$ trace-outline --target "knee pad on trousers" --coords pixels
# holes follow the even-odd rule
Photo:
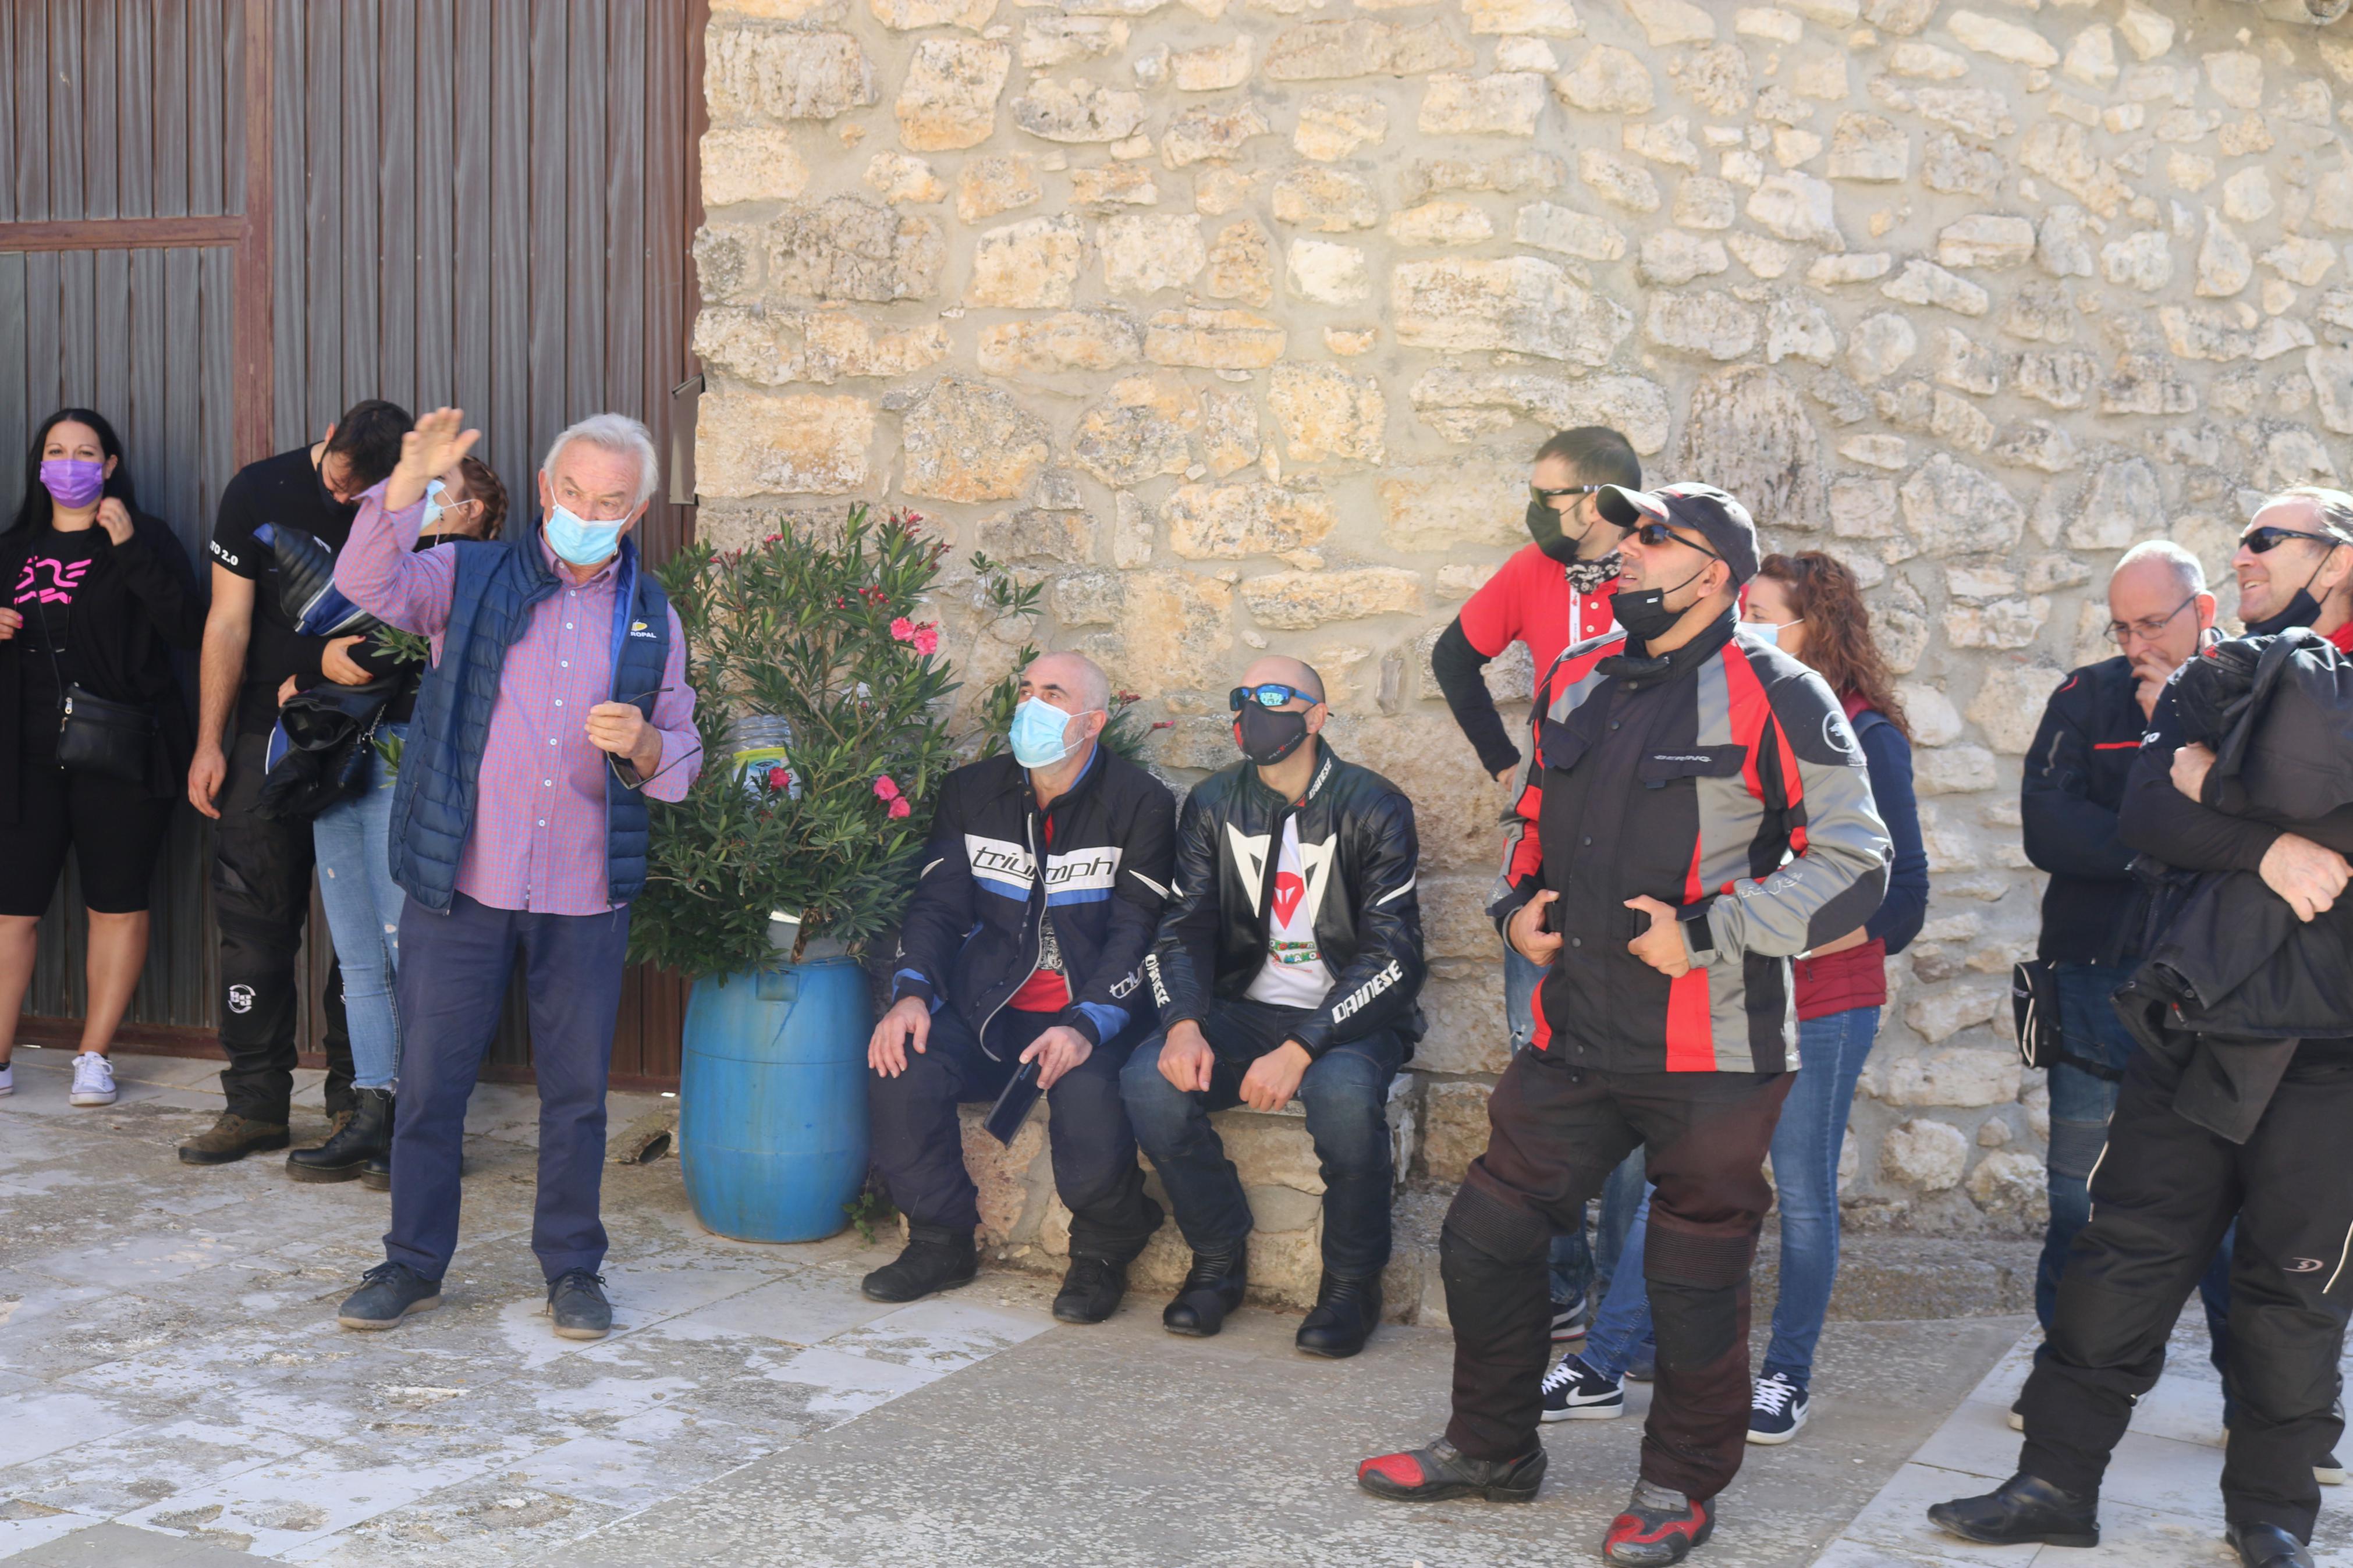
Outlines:
[[[1739,1289],[1736,1286],[1699,1287],[1651,1279],[1648,1292],[1660,1358],[1673,1371],[1694,1371],[1714,1364],[1732,1350],[1739,1335]]]
[[[2107,1142],[2106,1124],[2053,1120],[2049,1126],[2047,1168],[2052,1175],[2081,1181],[2087,1180]]]
[[[1695,1234],[1663,1224],[1654,1210],[1644,1246],[1644,1273],[1648,1282],[1711,1289],[1737,1286],[1746,1279],[1754,1255],[1755,1234],[1727,1237]]]
[[[1453,1255],[1472,1254],[1507,1266],[1524,1266],[1542,1258],[1550,1247],[1551,1226],[1535,1211],[1505,1202],[1466,1181],[1451,1205],[1441,1230],[1441,1266]]]

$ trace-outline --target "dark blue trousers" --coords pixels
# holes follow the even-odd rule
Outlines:
[[[446,1273],[459,1233],[462,1144],[467,1104],[499,1022],[511,975],[520,961],[527,992],[533,1066],[541,1104],[533,1249],[548,1281],[575,1268],[598,1269],[607,1248],[599,1212],[607,1125],[606,1092],[626,955],[628,910],[577,917],[493,910],[459,893],[448,914],[438,914],[409,900],[401,920],[397,1000],[404,1037],[392,1158],[392,1225],[385,1238],[387,1258],[437,1280]]]

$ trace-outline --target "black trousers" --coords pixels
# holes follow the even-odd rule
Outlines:
[[[266,735],[239,734],[229,754],[227,778],[216,802],[213,874],[214,914],[220,931],[220,1043],[229,1060],[220,1077],[228,1111],[260,1122],[288,1121],[303,980],[298,963],[310,908],[314,858],[310,820],[269,820],[252,811],[265,778]],[[340,970],[331,963],[326,993],[327,1109],[332,1113],[353,1104],[350,1043],[343,1014]]]
[[[1546,1052],[1522,1052],[1514,1058],[1491,1098],[1489,1147],[1471,1166],[1441,1228],[1440,1268],[1456,1342],[1450,1440],[1468,1457],[1485,1459],[1513,1458],[1536,1447],[1551,1319],[1546,1261],[1551,1236],[1572,1226],[1622,1159],[1641,1146],[1654,1191],[1643,1262],[1658,1343],[1657,1381],[1641,1445],[1641,1477],[1704,1500],[1731,1482],[1745,1454],[1751,1392],[1749,1370],[1750,1263],[1771,1194],[1761,1171],[1793,1075],[1715,1072],[1606,1072],[1570,1067]]]
[[[934,1015],[924,1052],[908,1051],[908,1068],[898,1076],[870,1075],[870,1112],[874,1158],[895,1204],[913,1225],[970,1235],[980,1224],[977,1189],[965,1165],[958,1104],[994,1101],[1018,1068],[1020,1053],[1060,1016],[1003,1009],[989,1022],[987,1051],[954,1006],[943,1005]],[[1071,1213],[1071,1253],[1126,1263],[1142,1251],[1164,1216],[1145,1193],[1134,1136],[1119,1094],[1120,1073],[1147,1022],[1096,1047],[1087,1059],[1048,1089],[1050,1154],[1058,1194]]]
[[[2233,1413],[2221,1488],[2231,1522],[2275,1524],[2308,1542],[2320,1500],[2312,1466],[2338,1438],[2337,1362],[2353,1289],[2353,1158],[2348,1156],[2348,1127],[2353,1127],[2353,1053],[2300,1050],[2247,1143],[2237,1146],[2175,1114],[2170,1106],[2180,1071],[2143,1050],[2128,1062],[2104,1153],[2091,1180],[2092,1218],[2070,1248],[2052,1320],[2024,1392],[2021,1470],[2074,1492],[2094,1494],[2137,1399],[2158,1381],[2172,1325],[2235,1216],[2226,1385]]]

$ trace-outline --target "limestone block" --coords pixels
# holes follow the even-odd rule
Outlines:
[[[998,0],[867,0],[873,16],[887,28],[903,31],[940,26],[955,26],[976,31],[986,26],[994,16]]]
[[[1145,117],[1143,100],[1137,93],[1099,86],[1082,78],[1061,82],[1050,78],[1038,78],[1011,104],[1015,123],[1030,134],[1059,143],[1105,143],[1122,141],[1134,133]]]
[[[1918,760],[1916,773],[1918,794],[1926,795],[1969,793],[1994,788],[2000,780],[1992,753],[1985,748],[1967,745],[1954,745],[1925,752]]]
[[[1056,11],[1025,17],[1019,51],[1020,62],[1029,70],[1049,70],[1060,66],[1113,54],[1124,48],[1131,32],[1128,21],[1113,16],[1082,16]]]
[[[1501,71],[1482,77],[1443,72],[1429,76],[1416,127],[1423,135],[1533,135],[1547,98],[1545,76],[1534,71]]]
[[[1522,470],[1497,459],[1475,458],[1392,468],[1384,473],[1377,488],[1384,526],[1383,542],[1393,551],[1435,552],[1517,546],[1526,539],[1521,520],[1527,500]]]
[[[952,150],[976,146],[994,133],[997,103],[1011,67],[1011,49],[1001,42],[959,37],[925,37],[916,44],[908,75],[893,106],[902,144],[914,152]]]
[[[1989,310],[1990,300],[1986,290],[1931,262],[1916,258],[1906,262],[1902,272],[1881,288],[1883,296],[1907,304],[1939,307],[1967,316],[1982,316]]]
[[[1381,206],[1369,183],[1353,173],[1313,164],[1301,164],[1289,171],[1278,180],[1271,194],[1272,211],[1277,221],[1325,233],[1372,227],[1379,219]]]
[[[1737,205],[1734,188],[1726,182],[1712,176],[1691,175],[1678,182],[1672,209],[1673,221],[1679,226],[1689,229],[1717,230],[1729,229],[1737,219]]]
[[[1519,208],[1515,221],[1514,237],[1516,243],[1593,261],[1614,261],[1626,255],[1627,238],[1622,231],[1600,217],[1547,202],[1538,202]]]
[[[2029,130],[2018,160],[2028,172],[2043,176],[2102,218],[2113,217],[2130,197],[2130,190],[2114,164],[2093,154],[2089,138],[2082,125],[2052,119],[2037,122]]]
[[[1252,45],[1249,34],[1236,34],[1225,42],[1176,52],[1170,58],[1170,78],[1178,90],[1194,92],[1229,89],[1244,85],[1250,79]]]
[[[2044,596],[2002,598],[1980,604],[1957,604],[1947,607],[1944,622],[1947,643],[1957,648],[2013,649],[2031,647],[2039,637],[2049,612],[2050,600]]]
[[[1071,170],[1071,199],[1075,205],[1095,207],[1157,205],[1160,194],[1151,170],[1143,164],[1116,163],[1103,166]]]
[[[1198,401],[1180,380],[1170,388],[1150,375],[1128,376],[1113,385],[1106,401],[1089,409],[1082,417],[1070,445],[1071,461],[1113,489],[1124,489],[1162,475],[1183,475],[1193,464],[1187,430],[1200,420]]]
[[[1233,105],[1193,105],[1173,117],[1162,142],[1162,159],[1171,170],[1206,162],[1226,162],[1239,157],[1245,143],[1254,137],[1270,134],[1270,125],[1253,104],[1246,102]]]
[[[1797,258],[1796,249],[1781,242],[1744,231],[1728,234],[1725,244],[1732,253],[1756,278],[1767,280],[1777,279],[1787,273]]]
[[[1825,182],[1794,172],[1767,176],[1746,202],[1746,215],[1778,237],[1799,244],[1820,244],[1834,250],[1844,248],[1844,241],[1836,226],[1831,189]]]
[[[1511,1028],[1504,1013],[1500,944],[1491,927],[1485,927],[1492,955],[1487,973],[1480,978],[1428,983],[1418,1000],[1429,1029],[1416,1048],[1413,1068],[1422,1072],[1498,1074],[1510,1065]]]
[[[1848,98],[1850,90],[1846,55],[1841,52],[1821,54],[1799,61],[1790,73],[1789,84],[1792,91],[1799,97],[1833,102],[1842,101]]]
[[[1034,160],[1021,154],[975,157],[959,171],[956,188],[956,209],[959,219],[969,225],[1003,213],[1037,204],[1042,194],[1036,178]]]
[[[747,201],[791,200],[803,194],[810,174],[786,130],[768,127],[713,128],[705,132],[699,145],[705,206],[715,206]]]
[[[2048,698],[2065,679],[2065,672],[2049,665],[2002,663],[1989,669],[1968,710],[1968,716],[1996,751],[2010,754],[2023,754],[2031,743]]]
[[[1385,228],[1389,237],[1402,244],[1419,246],[1451,246],[1473,245],[1493,237],[1493,225],[1483,209],[1463,202],[1436,200],[1390,215]]]
[[[696,426],[696,484],[702,496],[716,499],[788,494],[849,494],[863,489],[870,481],[869,452],[874,434],[875,406],[865,398],[712,389],[701,398]]]
[[[1784,44],[1795,44],[1803,37],[1803,20],[1794,13],[1771,6],[1741,7],[1735,13],[1734,30],[1738,36],[1759,37]]]
[[[1938,384],[1978,396],[1989,396],[1999,392],[2001,383],[2001,359],[1995,352],[1957,329],[1947,327],[1939,329],[1936,336],[1936,378]]]
[[[2037,468],[2049,474],[2071,470],[2080,460],[2080,448],[2067,430],[2046,420],[2030,419],[2010,427],[1991,450],[1994,456],[2006,463]]]
[[[1966,1189],[1971,1199],[1990,1216],[2011,1221],[2031,1232],[2039,1232],[2047,1225],[2049,1214],[2048,1180],[2042,1158],[2017,1149],[1997,1149],[1983,1157],[1967,1177]]]
[[[1011,308],[1067,308],[1073,302],[1083,233],[1076,217],[1039,216],[983,232],[976,247],[973,275],[966,295],[969,304]]]
[[[1915,39],[1905,39],[1890,48],[1887,59],[1888,69],[1896,76],[1938,80],[1951,79],[1967,74],[1970,67],[1965,58],[1939,47]]]
[[[1273,366],[1267,403],[1286,437],[1287,455],[1297,461],[1334,457],[1376,465],[1387,461],[1383,436],[1387,412],[1386,398],[1377,379],[1349,375],[1328,365],[1284,363]]]
[[[1064,312],[992,325],[981,330],[976,349],[978,367],[990,374],[1004,375],[1027,372],[1101,371],[1137,364],[1143,358],[1143,329],[1134,317],[1114,309]]]
[[[1647,339],[1663,348],[1724,361],[1741,358],[1757,345],[1760,322],[1757,312],[1729,294],[1717,290],[1661,291],[1650,295],[1644,328]]]
[[[2353,349],[2331,346],[2312,348],[2305,356],[2305,367],[2316,395],[2316,406],[2324,427],[2336,434],[2353,434]]]
[[[1907,681],[1898,686],[1898,696],[1905,708],[1915,745],[1932,748],[1947,745],[1963,733],[1961,717],[1944,692],[1934,687]]]
[[[2005,174],[2005,163],[1998,154],[1963,142],[1947,131],[1931,133],[1924,142],[1920,180],[1927,188],[1939,193],[1986,197],[1993,195]]]
[[[1560,159],[1547,153],[1523,153],[1485,160],[1456,158],[1418,159],[1408,162],[1398,179],[1403,199],[1411,203],[1438,191],[1494,192],[1505,195],[1556,190],[1567,182],[1567,167]]]
[[[712,122],[722,125],[746,120],[828,120],[876,100],[871,65],[855,37],[840,32],[763,30],[718,25],[710,27],[706,42],[705,92]]]
[[[1981,454],[1989,448],[1997,433],[1991,420],[1968,401],[1939,387],[1934,392],[1929,431],[1956,448]]]
[[[693,338],[694,352],[706,366],[735,379],[771,385],[803,381],[828,384],[844,378],[905,376],[946,359],[951,348],[945,328],[935,321],[895,331],[865,317],[841,310],[759,311],[713,305],[698,315]]]
[[[1384,141],[1389,129],[1389,109],[1384,101],[1365,93],[1330,90],[1310,94],[1303,102],[1293,138],[1293,149],[1302,156],[1320,162],[1334,162]]]
[[[2164,507],[2155,468],[2145,458],[2128,456],[2102,464],[2082,512],[2067,528],[2064,541],[2072,549],[2120,550],[2141,539],[2163,532]]]
[[[2253,259],[2249,247],[2210,207],[2206,214],[2205,234],[2197,258],[2196,293],[2201,297],[2225,298],[2238,294],[2253,278]]]
[[[2232,50],[2207,54],[2202,60],[2209,85],[2218,97],[2232,107],[2250,110],[2261,108],[2263,90],[2263,64],[2260,57],[2245,50]]]
[[[2110,282],[2152,293],[2164,288],[2171,279],[2173,265],[2169,242],[2162,230],[2142,230],[2106,243],[2100,253],[2103,274]]]
[[[1291,242],[1286,253],[1286,274],[1289,289],[1301,298],[1321,303],[1338,305],[1357,303],[1371,298],[1372,283],[1364,251],[1356,247],[1303,237]]]
[[[1173,570],[1133,570],[1115,574],[1120,595],[1114,630],[1092,640],[1090,648],[1119,683],[1148,699],[1171,690],[1220,689],[1230,684],[1229,652],[1232,647],[1232,586],[1217,579]]]
[[[986,1129],[987,1106],[965,1106],[958,1108],[965,1162],[978,1191],[983,1245],[995,1246],[1033,1238],[1052,1190],[1050,1164],[1041,1158],[1047,1147],[1047,1117],[1042,1109],[1033,1111],[1018,1129],[1011,1145],[1001,1144]]]
[[[1654,90],[1650,72],[1638,55],[1609,45],[1596,45],[1572,69],[1554,76],[1551,84],[1555,94],[1572,108],[1598,114],[1633,115],[1648,114],[1654,105]]]
[[[1203,283],[1203,291],[1214,298],[1233,299],[1261,307],[1272,298],[1271,239],[1255,220],[1242,220],[1222,228],[1208,249],[1206,260],[1209,274]]]
[[[1850,333],[1845,353],[1846,369],[1858,384],[1869,386],[1887,378],[1908,363],[1917,350],[1917,336],[1909,320],[1897,312],[1883,311],[1864,319]]]
[[[764,258],[763,300],[881,302],[924,297],[934,290],[945,257],[939,228],[929,217],[899,216],[884,206],[850,196],[838,196],[820,204],[791,204],[759,231]]]
[[[1114,293],[1144,294],[1185,288],[1208,263],[1198,216],[1192,215],[1124,215],[1108,219],[1099,229],[1098,243],[1103,260],[1104,288]]]
[[[1680,44],[1709,42],[1715,37],[1715,22],[1706,11],[1686,0],[1625,0],[1625,8],[1643,28],[1649,43],[1655,49]]]
[[[1807,276],[1808,282],[1818,288],[1831,288],[1848,283],[1872,280],[1884,276],[1892,265],[1892,258],[1887,253],[1852,253],[1821,257],[1810,266]]]
[[[2117,26],[2119,35],[2138,59],[2147,60],[2169,50],[2175,33],[2175,23],[2169,18],[2131,0],[2127,0]]]
[[[875,154],[869,162],[861,182],[891,205],[930,205],[946,200],[950,191],[926,161],[902,153],[887,152]]]
[[[1274,321],[1245,310],[1191,309],[1156,312],[1146,323],[1145,357],[1155,363],[1213,369],[1253,369],[1273,364],[1282,355],[1286,339],[1284,330]]]
[[[1457,351],[1505,350],[1596,367],[1607,364],[1633,324],[1629,310],[1574,280],[1559,267],[1534,257],[1517,256],[1497,259],[1453,258],[1398,263],[1392,276],[1392,324],[1400,344]]]
[[[1634,212],[1646,214],[1657,211],[1662,203],[1655,179],[1644,166],[1620,154],[1588,146],[1579,151],[1578,177],[1599,198]]]
[[[2223,182],[2222,192],[2224,215],[2231,222],[2253,224],[2270,216],[2275,205],[2267,169],[2258,164],[2241,169]]]
[[[1419,614],[1424,606],[1423,584],[1419,574],[1398,568],[1367,567],[1336,571],[1276,573],[1244,579],[1240,586],[1244,601],[1260,626],[1288,630],[1304,629],[1331,622],[1387,614]]]
[[[1828,513],[1834,534],[1840,538],[1884,540],[1897,536],[1896,491],[1893,480],[1855,474],[1841,474],[1832,480],[1829,489]]]
[[[1204,392],[1201,396],[1201,426],[1199,434],[1204,458],[1212,474],[1221,479],[1259,459],[1261,453],[1260,420],[1256,402],[1248,390]]]
[[[2003,268],[2021,264],[2032,258],[2038,240],[2033,224],[2023,216],[1992,214],[1976,214],[1947,226],[1938,232],[1936,260],[1946,268]]]
[[[2063,75],[2092,87],[2104,89],[2114,84],[2119,73],[2116,51],[2116,33],[2105,24],[2096,24],[2079,32],[2070,44],[2061,67]]]
[[[1710,480],[1740,500],[1756,518],[1780,528],[1816,529],[1826,521],[1826,501],[1820,439],[1793,386],[1779,372],[1747,364],[1703,378],[1693,392],[1676,471],[1710,476]]]
[[[1637,268],[1645,283],[1674,288],[1700,277],[1721,273],[1728,269],[1730,263],[1721,241],[1668,228],[1645,237]]]
[[[1425,1178],[1437,1186],[1459,1184],[1471,1162],[1485,1151],[1489,1131],[1487,1103],[1493,1090],[1489,1085],[1474,1081],[1432,1081],[1424,1088],[1421,1158]]]
[[[1828,313],[1821,306],[1807,300],[1778,294],[1767,306],[1765,353],[1767,363],[1778,364],[1784,357],[1795,357],[1817,365],[1828,365],[1838,353],[1838,342]]]
[[[2080,409],[2087,405],[2096,375],[2096,363],[2090,355],[2077,351],[2034,351],[2020,354],[2016,363],[2015,385],[2018,392],[2062,410]]]
[[[1651,161],[1695,172],[1701,165],[1700,149],[1691,141],[1688,120],[1680,114],[1662,122],[1625,125],[1621,131],[1621,142],[1625,150]]]
[[[1298,24],[1278,34],[1270,45],[1260,74],[1272,81],[1330,79],[1373,75],[1400,76],[1445,69],[1464,69],[1473,63],[1472,56],[1440,20],[1410,26],[1360,17]]]
[[[1515,372],[1471,373],[1440,367],[1425,372],[1414,384],[1410,395],[1419,415],[1453,439],[1470,440],[1479,432],[1503,429],[1523,417],[1555,430],[1596,423],[1616,428],[1646,458],[1663,449],[1669,429],[1669,410],[1664,389],[1655,382],[1635,376],[1597,375],[1574,381]]]
[[[956,375],[943,376],[904,411],[901,434],[905,464],[901,488],[909,496],[963,501],[1012,499],[1023,495],[1050,456],[1047,427],[997,386]]]
[[[1969,49],[2014,64],[2048,68],[2061,63],[2057,49],[2031,26],[1963,9],[1948,15],[1945,26],[1956,40]]]
[[[1934,454],[1905,481],[1898,493],[1912,538],[1930,555],[2009,551],[2021,539],[2026,520],[2024,508],[2002,484],[1993,477],[1940,452]]]
[[[1338,524],[1338,511],[1331,498],[1320,490],[1267,483],[1198,484],[1179,486],[1165,505],[1170,548],[1178,555],[1193,559],[1237,559],[1311,549],[1324,540]]]
[[[1049,560],[1067,563],[1081,563],[1091,559],[1093,521],[1084,510],[1027,508],[984,520],[979,526],[979,550],[1001,561]]]
[[[1462,0],[1462,8],[1472,35],[1498,35],[1509,37],[1573,38],[1583,35],[1583,24],[1570,0]]]
[[[2015,1050],[1957,1046],[1926,1050],[1911,1058],[1891,1058],[1880,1079],[1876,1097],[1887,1104],[1902,1106],[1942,1106],[1965,1109],[2010,1103],[2018,1098],[2021,1068]],[[1994,992],[1995,1002],[2007,1006],[2006,992]]]
[[[1880,1172],[1884,1178],[1901,1186],[1922,1191],[1937,1191],[1952,1188],[1960,1182],[1969,1156],[1967,1141],[1957,1128],[1941,1121],[1915,1117],[1889,1131],[1881,1138]]]
[[[1911,151],[1909,135],[1899,126],[1881,115],[1850,111],[1838,117],[1831,142],[1828,172],[1831,178],[1865,182],[1900,182],[1909,177]]]

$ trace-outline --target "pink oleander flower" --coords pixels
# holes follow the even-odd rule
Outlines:
[[[916,628],[913,623],[904,616],[894,618],[889,628],[892,639],[905,642],[913,640],[916,635]]]
[[[886,815],[892,819],[903,818],[911,815],[912,809],[911,803],[902,797],[892,800]]]
[[[786,791],[793,785],[794,778],[790,771],[783,765],[775,765],[768,771],[767,784],[771,791]]]
[[[936,624],[927,623],[916,628],[911,639],[913,648],[919,655],[927,657],[935,653],[940,641]]]
[[[902,798],[899,787],[888,774],[877,777],[873,788],[874,794],[880,798],[887,802],[899,802]]]

